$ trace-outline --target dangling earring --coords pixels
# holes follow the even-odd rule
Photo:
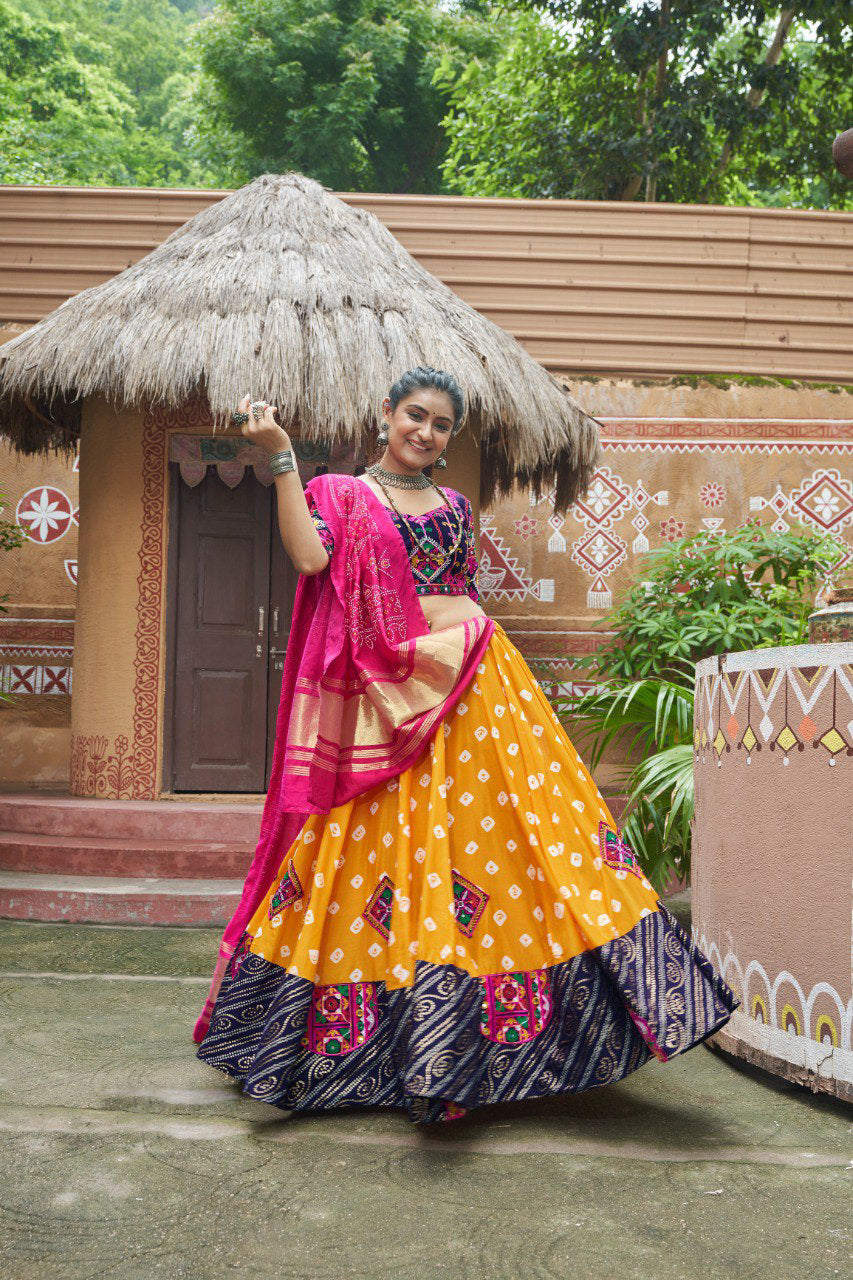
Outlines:
[[[447,464],[446,459],[443,452],[435,461],[433,464],[433,469],[442,469],[446,468]]]
[[[377,445],[386,446],[389,438],[387,428],[383,427],[379,432],[377,436]]]

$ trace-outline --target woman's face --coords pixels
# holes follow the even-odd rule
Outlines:
[[[389,439],[384,456],[385,462],[392,458],[401,469],[415,472],[435,462],[446,446],[452,432],[454,421],[453,403],[447,393],[431,387],[416,388],[398,403],[396,409],[392,410],[390,400],[384,400],[383,409]]]

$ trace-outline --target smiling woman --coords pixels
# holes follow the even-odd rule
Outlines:
[[[483,615],[475,578],[476,565],[471,504],[462,494],[443,489],[430,480],[423,488],[421,467],[431,465],[439,469],[446,465],[444,455],[449,440],[458,429],[465,405],[462,390],[449,374],[420,367],[407,373],[395,383],[383,405],[385,427],[378,440],[387,445],[382,461],[367,469],[364,479],[393,514],[393,518],[406,544],[424,616],[430,629],[437,630]],[[410,482],[406,480],[413,468],[408,462],[409,453],[417,458],[416,470]],[[457,560],[457,571],[454,575],[454,556]],[[420,488],[423,498],[415,497]]]
[[[272,774],[257,850],[237,912],[226,930],[207,1003],[195,1027],[199,1058],[240,1081],[244,1093],[289,1111],[358,1106],[398,1106],[417,1122],[447,1121],[487,1103],[577,1091],[621,1079],[653,1056],[663,1061],[690,1048],[727,1022],[738,1002],[654,892],[591,777],[518,649],[479,605],[470,501],[457,491],[438,487],[422,471],[425,462],[436,466],[463,416],[462,390],[448,374],[418,367],[395,384],[384,404],[383,457],[361,477],[322,474],[302,489],[297,473],[276,475],[282,537],[300,572],[282,687]],[[244,432],[280,449],[282,432],[262,406],[257,427],[246,422]]]

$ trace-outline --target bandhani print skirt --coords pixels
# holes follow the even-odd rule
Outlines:
[[[310,816],[282,860],[276,880],[248,926],[226,972],[198,1058],[239,1080],[244,1095],[294,1111],[360,1106],[404,1108],[413,1122],[445,1121],[484,1105],[584,1090],[618,1081],[653,1057],[665,1061],[702,1041],[727,1022],[739,1001],[661,901],[623,839],[602,796],[520,652],[498,623],[475,678],[413,767],[325,814]]]

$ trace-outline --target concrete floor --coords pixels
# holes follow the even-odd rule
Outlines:
[[[233,1082],[195,1059],[190,1030],[204,996],[219,934],[216,930],[125,928],[0,922],[0,1129],[0,1273],[4,1280],[172,1279],[333,1280],[338,1277],[380,1277],[384,1280],[665,1280],[814,1280],[850,1276],[853,1235],[853,1115],[849,1107],[735,1065],[701,1045],[665,1066],[653,1061],[620,1084],[584,1094],[485,1110],[450,1126],[421,1130],[396,1111],[352,1111],[287,1120],[266,1105],[243,1099]]]

